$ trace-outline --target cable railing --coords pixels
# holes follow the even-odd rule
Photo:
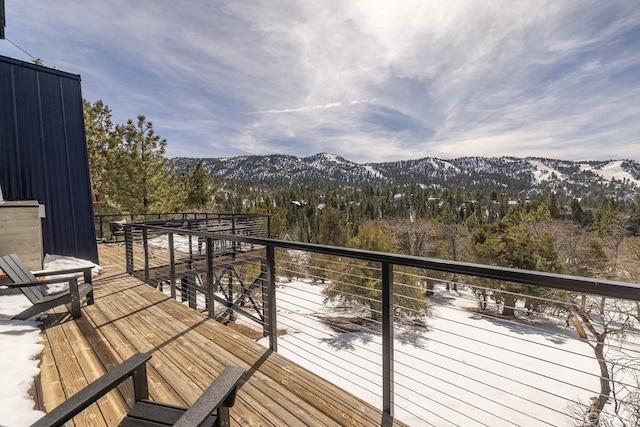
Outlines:
[[[219,321],[235,323],[250,331],[259,342],[411,425],[533,425],[618,426],[640,424],[640,288],[637,284],[507,268],[213,232],[142,225],[139,241],[130,233],[126,246],[131,272],[171,296]]]
[[[201,229],[205,227],[210,231],[222,233],[227,232],[249,236],[264,237],[270,237],[270,215],[262,214],[241,214],[198,212],[175,212],[171,213],[145,213],[121,214],[95,215],[96,240],[101,243],[112,242],[117,242],[119,238],[124,239],[125,225],[149,225],[179,227],[191,229]]]

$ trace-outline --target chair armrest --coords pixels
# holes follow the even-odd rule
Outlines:
[[[221,407],[232,407],[235,402],[237,387],[245,372],[244,370],[236,366],[228,366],[205,391],[200,397],[181,417],[173,426],[186,427],[199,426],[217,409]]]
[[[52,271],[43,271],[33,272],[34,276],[38,277],[45,276],[51,276],[67,274],[74,273],[85,273],[90,272],[93,268],[91,265],[86,267],[80,267],[62,270]]]
[[[36,286],[53,284],[69,282],[70,280],[79,278],[75,276],[73,277],[62,278],[54,279],[49,279],[31,282],[17,283],[8,283],[4,285],[10,288],[14,288],[29,287]]]
[[[138,353],[110,370],[104,375],[71,397],[33,424],[32,427],[38,427],[61,426],[75,416],[113,389],[140,369],[145,369],[145,363],[152,357],[149,353]]]
[[[62,270],[52,271],[44,271],[33,273],[35,277],[48,276],[52,276],[68,274],[77,273],[83,273],[83,277],[84,283],[92,283],[92,272],[93,266],[88,266],[86,267],[80,267]],[[58,282],[51,282],[54,283],[58,283],[62,280],[59,279]]]

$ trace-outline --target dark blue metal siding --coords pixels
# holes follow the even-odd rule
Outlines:
[[[90,187],[85,133],[83,118],[80,77],[0,56],[0,182],[6,200],[37,200],[46,207],[46,218],[42,221],[45,253],[75,256],[98,262]]]

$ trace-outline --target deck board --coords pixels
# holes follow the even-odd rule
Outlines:
[[[238,392],[236,404],[231,411],[232,425],[249,426],[364,426],[403,425],[397,421],[384,420],[381,412],[367,403],[235,331],[172,299],[135,278],[124,274],[124,245],[100,245],[100,257],[104,272],[94,280],[95,305],[83,307],[83,316],[73,321],[62,307],[51,311],[42,336],[45,347],[42,357],[39,393],[42,397],[43,410],[51,410],[63,400],[136,352],[151,352],[153,356],[148,365],[150,399],[176,405],[190,405],[227,365],[234,364],[247,370],[246,381]],[[74,419],[73,425],[114,425],[122,418],[131,404],[132,396],[130,386],[124,384]]]

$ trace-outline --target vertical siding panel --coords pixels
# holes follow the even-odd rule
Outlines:
[[[46,182],[39,177],[43,175],[45,169],[44,158],[41,147],[42,135],[42,127],[40,109],[40,101],[37,72],[32,69],[14,66],[14,76],[16,115],[16,130],[18,142],[17,147],[17,161],[23,166],[21,170],[21,187],[15,189],[23,199],[37,199],[41,204],[46,197]]]
[[[17,130],[17,123],[15,99],[14,74],[12,67],[0,67],[0,147],[6,146],[8,148],[0,152],[2,160],[0,164],[0,183],[7,183],[2,186],[3,190],[3,194],[5,198],[7,194],[12,192],[11,186],[20,187],[22,174],[19,162],[17,156],[17,147],[18,143]],[[6,165],[17,165],[10,169]],[[16,179],[9,180],[11,174]]]
[[[61,88],[64,101],[64,120],[68,145],[67,155],[69,163],[73,165],[74,174],[70,175],[70,185],[74,196],[72,200],[75,224],[75,228],[85,231],[75,237],[78,249],[87,247],[95,248],[96,243],[95,238],[96,234],[89,176],[88,157],[82,103],[81,82],[67,79],[60,79]],[[87,177],[82,179],[76,177]]]
[[[73,236],[73,230],[70,226],[69,221],[71,206],[72,194],[66,178],[68,174],[70,167],[66,160],[66,150],[64,138],[64,126],[60,103],[61,94],[59,88],[57,75],[40,73],[39,78],[41,123],[42,131],[41,150],[45,159],[45,183],[44,196],[46,203],[47,216],[50,220],[47,227],[48,237],[45,241],[45,246],[49,253],[63,254],[63,252],[72,253],[74,248],[68,243]],[[58,203],[58,200],[66,200],[65,204]]]

